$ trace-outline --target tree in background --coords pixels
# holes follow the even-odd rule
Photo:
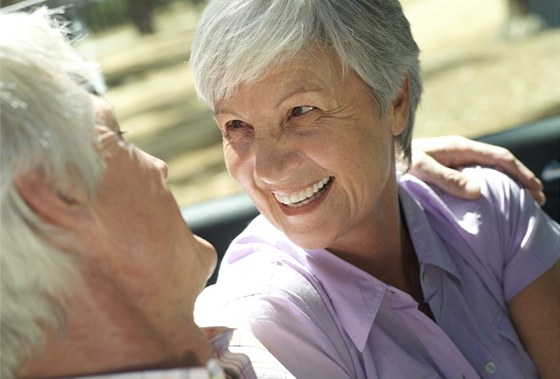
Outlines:
[[[547,26],[541,16],[535,13],[530,0],[507,0],[508,12],[508,18],[505,31],[506,38],[513,39],[523,38],[537,33]],[[550,0],[554,2],[558,0]]]
[[[155,7],[154,0],[127,0],[129,10],[132,22],[140,34],[144,35],[148,34],[152,34],[155,32],[153,20],[153,14]]]

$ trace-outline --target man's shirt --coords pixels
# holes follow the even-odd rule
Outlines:
[[[255,337],[250,334],[240,331],[222,327],[213,327],[205,329],[214,350],[214,358],[209,361],[205,367],[169,369],[140,371],[98,375],[80,377],[80,379],[254,379],[258,378],[273,379],[293,379],[292,375],[273,357]],[[251,359],[246,353],[250,353]]]

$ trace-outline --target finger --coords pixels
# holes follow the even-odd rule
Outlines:
[[[513,169],[506,169],[507,174],[511,173],[524,187],[532,191],[542,191],[543,187],[542,181],[528,168],[524,164],[518,160],[514,158],[514,163],[511,165],[516,167]],[[518,173],[517,175],[514,175],[514,171]]]
[[[537,190],[528,190],[531,195],[539,205],[543,206],[546,202],[546,197],[543,191]]]
[[[486,149],[489,145],[487,161],[477,162],[480,164],[492,165],[493,166],[499,168],[513,178],[517,179],[525,188],[532,190],[538,190],[542,189],[542,183],[530,169],[519,160],[508,150],[504,148],[485,144],[477,141],[477,144],[481,144],[482,148]],[[481,159],[486,156],[480,151]],[[484,145],[488,145],[485,148]]]
[[[486,149],[490,146],[487,156],[481,153],[479,157],[488,159],[487,161],[479,160],[478,164],[485,165],[490,165],[508,175],[517,181],[520,185],[528,190],[536,201],[541,205],[545,204],[546,198],[543,189],[543,185],[541,180],[526,166],[520,161],[508,150],[504,148],[490,145],[482,148]]]
[[[464,175],[460,172],[454,169],[443,166],[434,159],[426,154],[422,153],[416,157],[410,170],[412,174],[426,182],[437,186],[446,192],[452,195],[469,200],[478,199],[481,193],[480,185],[474,180]]]
[[[424,151],[428,153],[441,163],[451,167],[455,167],[465,165],[477,165],[493,167],[503,172],[517,181],[520,185],[529,190],[533,198],[541,205],[546,201],[541,180],[526,166],[519,160],[507,149],[497,146],[457,136],[450,137],[442,137],[447,139],[439,141],[440,148],[431,147]]]
[[[500,165],[500,169],[517,180],[521,186],[525,188],[529,191],[531,195],[540,205],[544,205],[546,201],[546,197],[543,191],[543,184],[541,180],[537,177],[524,165],[520,161],[516,160],[515,165],[517,166],[518,174],[516,175],[511,171],[503,169]]]

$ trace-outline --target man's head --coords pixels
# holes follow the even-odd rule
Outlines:
[[[0,159],[1,261],[2,306],[1,310],[2,360],[2,377],[19,364],[22,355],[28,354],[30,346],[41,346],[44,342],[42,327],[61,327],[63,321],[61,301],[68,290],[67,282],[79,278],[79,271],[74,257],[62,254],[46,240],[62,238],[60,231],[31,209],[17,190],[17,179],[29,174],[41,176],[44,181],[55,184],[62,194],[71,187],[80,187],[83,192],[92,195],[102,170],[102,161],[95,149],[95,117],[89,94],[66,73],[86,78],[92,67],[69,48],[62,33],[48,20],[44,10],[32,15],[20,14],[2,15],[0,25],[0,51],[2,67],[0,71]]]
[[[167,165],[125,141],[112,108],[105,100],[89,93],[86,87],[92,67],[66,41],[60,27],[53,24],[44,10],[31,14],[0,15],[0,51],[3,59],[0,74],[1,138],[0,246],[2,306],[1,310],[2,378],[22,373],[30,375],[72,375],[143,366],[171,360],[191,359],[191,364],[204,363],[211,353],[193,319],[193,303],[216,265],[215,251],[209,244],[193,236],[184,222],[167,184]]]

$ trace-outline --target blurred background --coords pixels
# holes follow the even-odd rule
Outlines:
[[[169,183],[179,203],[185,205],[241,191],[224,168],[220,134],[207,107],[198,100],[193,89],[192,76],[187,63],[195,27],[205,2],[201,0],[0,0],[0,12],[28,11],[38,6],[63,7],[78,48],[100,64],[99,85],[106,89],[106,95],[114,106],[127,139],[148,152],[167,161],[170,169]],[[420,46],[425,92],[418,111],[415,133],[416,137],[456,134],[472,137],[500,131],[560,113],[560,0],[401,0],[416,39]]]

